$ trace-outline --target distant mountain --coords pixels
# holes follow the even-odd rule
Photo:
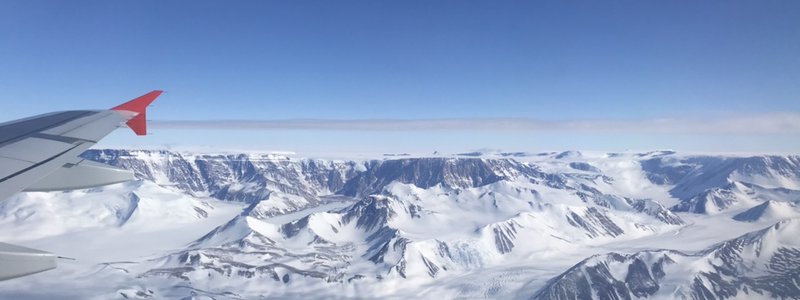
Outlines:
[[[756,231],[691,254],[668,250],[651,250],[628,254],[612,253],[592,256],[553,279],[544,287],[533,295],[533,299],[632,299],[636,298],[709,299],[748,298],[797,299],[800,295],[800,286],[797,281],[800,276],[800,225],[800,218],[782,221],[762,230]]]
[[[198,155],[166,151],[130,150],[88,150],[81,157],[134,171],[138,178],[154,182],[161,185],[174,186],[192,195],[213,197],[221,200],[251,203],[269,199],[274,192],[282,196],[272,199],[284,202],[283,208],[274,210],[272,214],[285,213],[316,206],[320,203],[319,196],[332,194],[341,189],[347,181],[365,167],[359,163],[308,159],[300,160],[292,160],[285,156],[269,154],[232,154]]]
[[[588,163],[584,162],[572,162],[568,165],[572,168],[578,170],[585,171],[589,172],[602,173],[602,171],[596,167]]]
[[[365,171],[360,173],[346,183],[340,192],[341,194],[356,197],[379,193],[387,185],[395,181],[410,184],[423,188],[439,185],[452,188],[464,188],[481,186],[502,180],[504,172],[525,168],[508,160],[491,160],[475,158],[412,158],[369,162]]]
[[[795,199],[799,198],[800,182],[800,156],[768,156],[734,157],[700,156],[685,157],[670,155],[641,161],[642,169],[650,181],[656,184],[671,186],[670,194],[682,202],[672,207],[673,211],[707,214],[715,214],[734,208],[748,207],[767,200],[782,200],[786,196]]]

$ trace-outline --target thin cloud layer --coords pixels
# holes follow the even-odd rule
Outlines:
[[[153,128],[170,129],[211,129],[234,130],[319,130],[346,131],[447,131],[548,132],[559,131],[564,132],[633,133],[688,134],[800,134],[800,113],[774,113],[711,119],[689,119],[673,118],[629,120],[576,119],[572,120],[543,120],[519,118],[455,119],[373,119],[351,120],[314,119],[258,120],[155,120],[150,122]]]

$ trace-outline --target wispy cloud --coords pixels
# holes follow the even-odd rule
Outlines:
[[[567,132],[630,133],[691,134],[800,134],[800,113],[770,113],[709,119],[689,118],[670,118],[627,120],[581,119],[565,120],[543,120],[520,118],[451,119],[368,119],[352,120],[318,119],[252,120],[153,120],[150,125],[155,128],[170,129],[213,129],[236,130],[328,130],[351,131],[496,131]]]

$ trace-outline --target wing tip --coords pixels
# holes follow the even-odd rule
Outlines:
[[[154,90],[150,92],[134,99],[112,108],[112,110],[122,111],[120,110],[136,112],[140,114],[145,112],[147,106],[149,106],[156,98],[160,96],[163,92],[162,90]]]
[[[117,106],[110,110],[123,111],[129,111],[137,114],[126,122],[126,123],[137,135],[142,136],[147,134],[146,113],[146,109],[155,99],[161,95],[164,91],[160,90],[153,90],[153,91]]]

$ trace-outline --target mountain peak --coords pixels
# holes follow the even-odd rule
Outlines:
[[[571,299],[580,298],[626,299],[647,297],[708,299],[721,298],[746,298],[752,296],[778,298],[793,298],[800,294],[800,289],[797,285],[797,263],[800,258],[800,242],[797,238],[800,233],[800,219],[791,219],[778,222],[770,226],[712,246],[704,250],[691,254],[670,250],[647,250],[629,254],[610,253],[591,256],[553,279],[533,295],[534,299]]]
[[[796,205],[790,202],[779,201],[775,200],[768,200],[745,211],[733,216],[734,220],[745,222],[755,222],[765,220],[775,220],[791,218],[800,216],[800,214]]]

